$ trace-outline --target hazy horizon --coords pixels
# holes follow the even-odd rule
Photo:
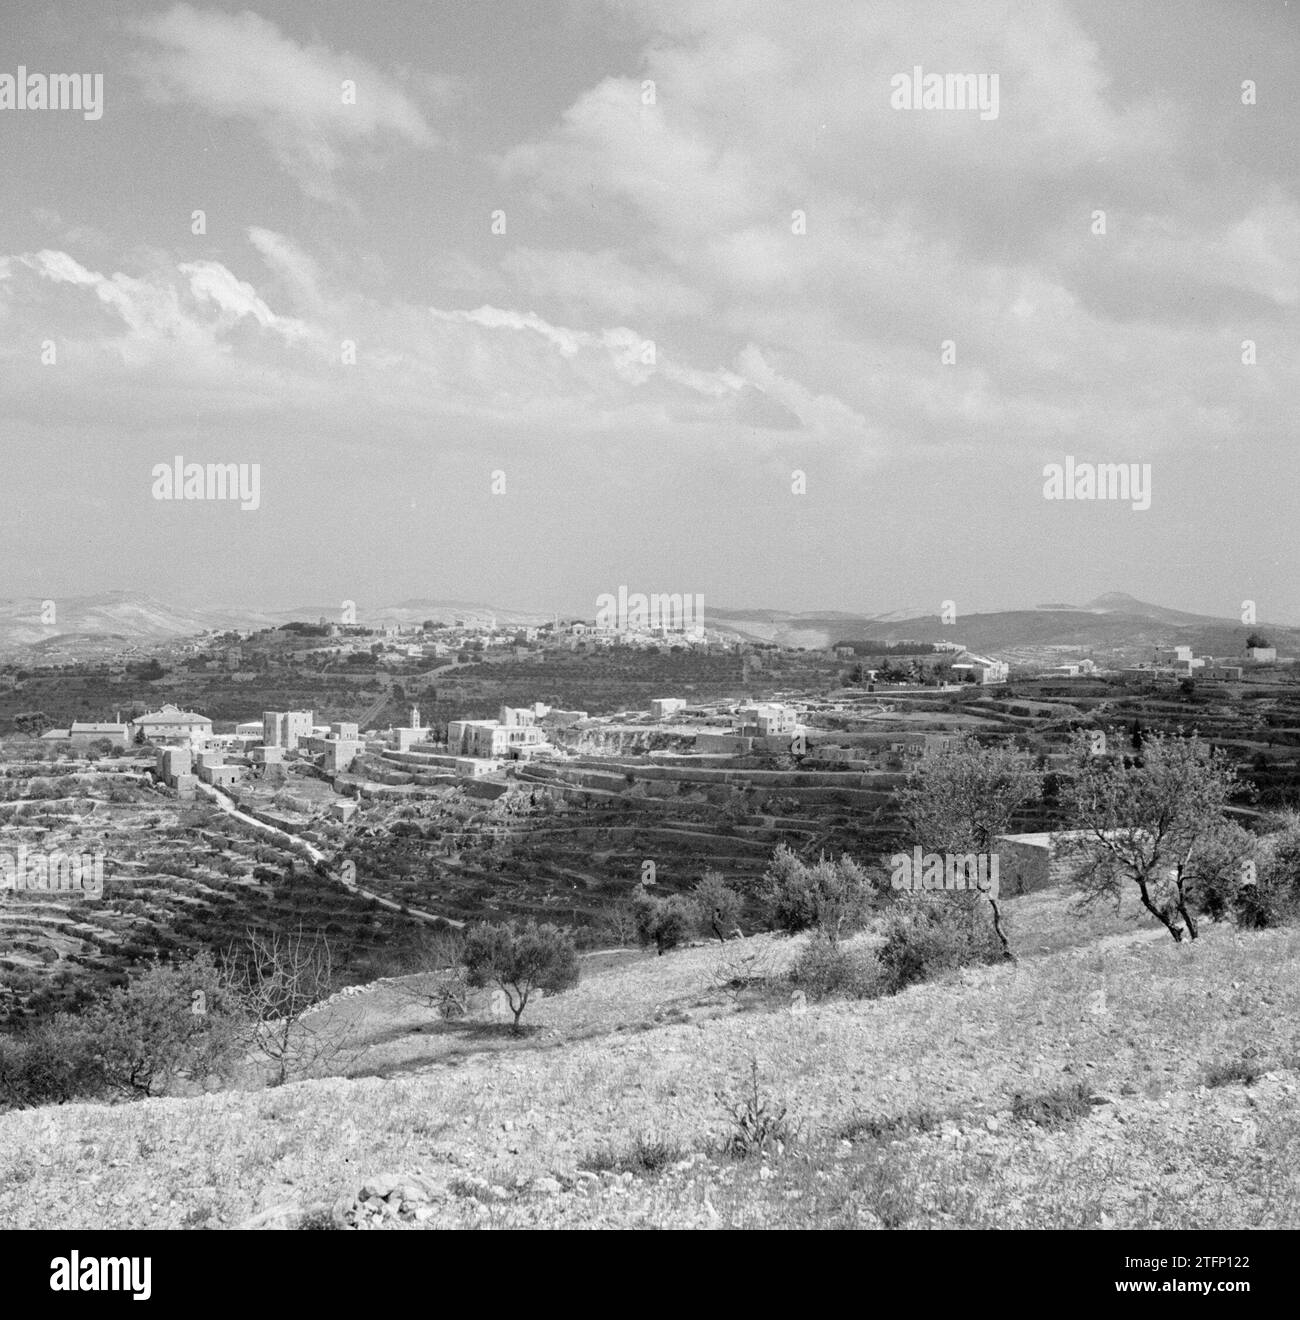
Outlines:
[[[330,602],[322,597],[271,602],[260,598],[239,600],[217,599],[200,601],[158,596],[142,589],[117,587],[94,593],[72,593],[63,599],[99,599],[110,596],[143,597],[167,607],[201,612],[281,615],[297,611],[303,618],[338,615],[342,602]],[[413,602],[441,607],[492,608],[502,612],[533,615],[592,618],[596,612],[595,602],[570,608],[537,601],[522,601],[492,598],[418,596],[388,596],[352,601],[359,619],[386,609],[412,607]],[[886,617],[898,620],[927,618],[940,612],[915,605],[910,611],[906,604],[854,610],[832,605],[802,604],[783,606],[757,600],[711,601],[705,600],[705,619],[711,611],[752,615],[767,611],[823,618],[839,614],[854,617]],[[1230,623],[1239,622],[1239,613],[1209,614],[1174,602],[1143,599],[1128,591],[1101,591],[1076,601],[1050,600],[1008,603],[960,612],[953,628],[958,632],[963,615],[1059,609],[1088,612],[1093,603],[1109,596],[1128,597],[1138,604]],[[1254,623],[1240,622],[1241,627],[1300,627],[1294,619],[1259,615]],[[0,599],[0,603],[15,599],[40,600],[27,594]],[[1111,604],[1111,613],[1119,607]]]

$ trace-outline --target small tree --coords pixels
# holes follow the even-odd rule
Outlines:
[[[529,921],[526,925],[516,922],[475,926],[466,935],[462,956],[471,986],[495,985],[504,992],[514,1018],[512,1030],[519,1034],[521,1017],[533,992],[539,989],[558,993],[577,984],[580,976],[580,964],[572,936],[557,926]]]
[[[1093,755],[1090,735],[1080,731],[1072,742],[1075,770],[1061,797],[1074,827],[1086,831],[1088,857],[1075,879],[1083,892],[1083,905],[1105,896],[1117,897],[1125,881],[1136,885],[1142,904],[1179,943],[1185,930],[1193,940],[1198,936],[1189,890],[1201,866],[1209,864],[1222,842],[1227,802],[1238,786],[1235,770],[1223,753],[1208,747],[1197,737],[1185,738],[1156,733],[1145,734],[1140,758]]]
[[[1028,754],[1008,743],[987,747],[965,733],[912,768],[898,797],[900,814],[914,845],[918,844],[926,851],[961,854],[989,854],[997,837],[1010,831],[1015,812],[1042,793],[1042,775]],[[1007,957],[1012,956],[995,896],[988,895],[996,934]]]
[[[605,935],[620,947],[628,947],[637,940],[638,932],[635,909],[631,901],[621,901],[610,906],[606,911],[602,927]]]
[[[693,897],[698,916],[700,932],[707,936],[710,932],[723,943],[737,927],[742,906],[740,895],[728,886],[720,872],[711,869],[706,871],[693,890]]]
[[[699,922],[694,904],[681,894],[659,899],[641,890],[632,901],[638,939],[643,946],[653,943],[659,956],[682,943]]]

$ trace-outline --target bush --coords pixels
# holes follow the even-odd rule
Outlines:
[[[846,855],[835,862],[823,855],[815,865],[803,862],[785,845],[780,845],[760,883],[759,894],[774,928],[793,934],[812,929],[818,929],[834,940],[860,929],[874,906],[881,891],[868,872]]]
[[[22,1108],[104,1098],[109,1089],[94,1038],[77,1015],[64,1012],[42,1021],[21,1034],[0,1038],[0,1108]]]
[[[849,949],[819,934],[814,934],[797,958],[790,972],[790,981],[795,988],[803,991],[810,1000],[821,1000],[837,996],[858,999],[872,997],[879,992],[880,972],[874,957],[868,952]]]
[[[654,944],[660,957],[667,950],[673,949],[685,941],[699,921],[694,903],[679,894],[660,899],[642,891],[632,901],[638,941],[644,946]]]
[[[1072,1082],[1042,1093],[1029,1095],[1017,1092],[1013,1097],[1011,1109],[1013,1117],[1047,1128],[1060,1127],[1091,1114],[1091,1088],[1082,1082]]]
[[[467,933],[461,955],[471,986],[495,985],[504,992],[514,1017],[513,1031],[520,1032],[520,1019],[533,992],[538,989],[557,992],[577,984],[580,974],[578,955],[571,935],[557,926],[531,922],[476,926]]]
[[[174,964],[156,964],[83,1014],[85,1028],[95,1040],[108,1086],[138,1098],[161,1093],[181,1074],[198,1080],[224,1071],[237,1052],[238,1016],[233,993],[227,988],[210,953],[205,950]]]
[[[80,1014],[60,1013],[19,1035],[0,1040],[0,1101],[15,1107],[104,1098],[118,1092],[136,1099],[163,1093],[179,1075],[198,1079],[222,1072],[235,1055],[237,1020],[211,954],[205,951],[179,963],[154,965]]]
[[[948,891],[942,893],[904,892],[889,910],[884,923],[884,942],[877,955],[881,974],[881,994],[895,994],[910,985],[925,981],[943,972],[966,966],[1002,962],[1005,955],[981,895],[975,893]]]
[[[639,1134],[630,1146],[621,1150],[607,1146],[597,1151],[585,1161],[583,1167],[593,1172],[631,1173],[637,1176],[656,1176],[684,1158],[685,1151],[679,1144],[646,1134]]]
[[[1239,925],[1251,929],[1259,929],[1288,924],[1300,918],[1300,815],[1289,813],[1282,818],[1282,828],[1262,840],[1255,884],[1240,884],[1237,895],[1236,918]]]
[[[1255,1055],[1247,1050],[1239,1059],[1211,1064],[1206,1070],[1203,1084],[1210,1088],[1216,1088],[1237,1083],[1242,1083],[1249,1086],[1259,1079],[1266,1071],[1265,1064]]]
[[[1207,840],[1190,867],[1190,879],[1187,886],[1188,902],[1193,909],[1216,921],[1234,916],[1248,885],[1243,885],[1243,863],[1254,858],[1256,847],[1255,837],[1233,822],[1227,824]]]

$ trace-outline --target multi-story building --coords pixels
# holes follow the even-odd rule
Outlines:
[[[282,747],[289,750],[295,749],[300,738],[311,736],[313,729],[313,717],[311,711],[288,711],[284,712],[266,711],[263,717],[263,740],[265,745]]]
[[[797,725],[797,716],[793,708],[775,703],[763,703],[740,707],[733,719],[733,732],[741,736],[764,737],[793,733]]]
[[[448,722],[448,754],[473,757],[496,758],[527,754],[527,750],[542,746],[545,741],[542,730],[534,725],[507,725],[495,720],[464,720]]]

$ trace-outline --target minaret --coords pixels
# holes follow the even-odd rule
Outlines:
[[[421,729],[419,709],[417,705],[413,705],[411,709],[411,729]]]

